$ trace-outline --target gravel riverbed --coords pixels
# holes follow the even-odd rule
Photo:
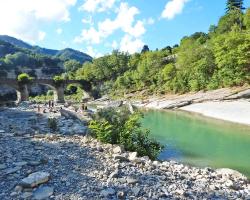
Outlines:
[[[88,129],[79,121],[60,116],[60,113],[36,113],[31,106],[8,109],[1,109],[0,114],[0,200],[35,199],[56,199],[60,200],[69,199],[75,200],[86,199],[205,199],[250,199],[250,187],[249,180],[237,171],[226,169],[197,168],[170,161],[159,162],[150,160],[146,157],[137,157],[136,152],[125,152],[121,147],[108,144],[103,144],[92,138],[86,135]],[[47,117],[57,117],[59,128],[56,133],[51,133],[47,125]]]

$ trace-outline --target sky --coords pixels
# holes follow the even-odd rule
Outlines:
[[[157,48],[161,49],[169,45],[171,46],[179,43],[181,38],[200,31],[207,32],[211,24],[216,24],[218,20],[225,12],[225,8],[226,0],[7,0],[0,0],[0,35],[9,35],[17,38],[32,44],[47,48],[56,49],[73,48],[89,54],[94,57],[98,57],[110,53],[115,49],[122,51],[131,53],[140,52],[142,48],[146,43],[152,51]],[[250,7],[250,0],[245,0],[245,7]]]

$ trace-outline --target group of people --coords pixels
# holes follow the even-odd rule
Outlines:
[[[49,112],[53,112],[55,107],[55,105],[54,101],[50,100],[43,105],[43,110],[39,104],[38,104],[37,108],[39,113],[42,112],[42,113],[46,113],[48,111],[46,109],[48,106]]]

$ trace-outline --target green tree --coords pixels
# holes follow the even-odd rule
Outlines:
[[[57,76],[59,75],[53,77],[53,81],[56,86],[60,86],[64,83],[65,79],[61,76]]]
[[[81,68],[82,64],[81,66],[81,63],[75,60],[70,60],[65,62],[64,63],[64,68],[66,72],[74,72],[78,69]]]
[[[216,28],[216,33],[221,34],[226,33],[232,31],[234,26],[238,26],[240,31],[241,29],[242,31],[243,23],[243,14],[240,10],[234,9],[236,10],[233,10],[228,13],[220,18],[217,29]]]
[[[227,0],[227,9],[226,7],[227,12],[229,12],[233,10],[237,10],[235,9],[242,11],[244,9],[243,4],[243,0]]]
[[[28,84],[34,79],[31,77],[26,73],[21,73],[23,74],[19,74],[17,78],[17,81],[21,84]]]
[[[149,49],[148,45],[144,45],[141,51],[141,53],[144,53],[149,51]]]
[[[250,30],[250,8],[248,8],[244,16],[244,25],[245,25],[247,30]]]
[[[213,47],[215,55],[215,59],[217,67],[213,77],[213,82],[215,82],[222,87],[226,87],[230,86],[241,85],[249,81],[250,75],[249,77],[250,71],[250,33],[233,32],[221,35],[217,37],[213,40]]]

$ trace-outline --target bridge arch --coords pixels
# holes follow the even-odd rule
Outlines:
[[[20,85],[16,79],[0,79],[0,85],[6,85],[11,87],[15,89],[17,93],[17,101],[18,103],[22,101],[28,101],[29,99],[29,92],[28,87],[30,87],[33,85],[45,85],[52,89],[54,92],[54,101],[59,103],[63,103],[65,102],[64,95],[64,91],[66,86],[70,84],[75,84],[79,86],[86,92],[91,95],[91,85],[88,81],[82,80],[66,80],[61,83],[62,84],[57,85],[53,80],[54,79],[35,79],[28,85]]]

